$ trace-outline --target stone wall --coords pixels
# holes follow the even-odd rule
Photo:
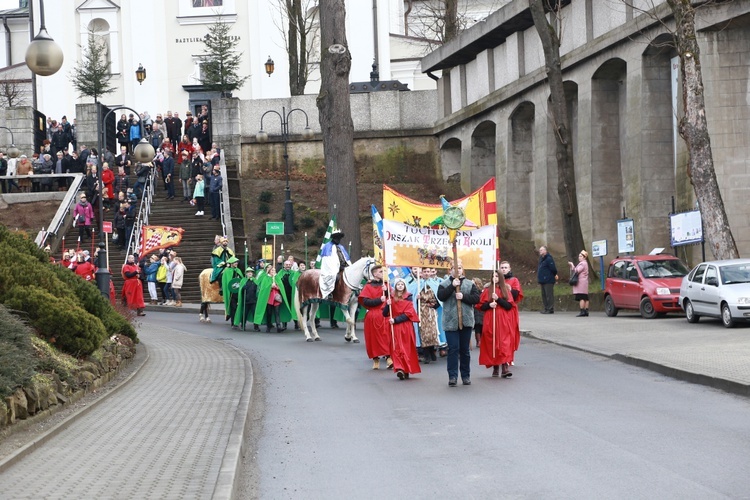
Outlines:
[[[669,215],[673,196],[678,212],[695,207],[693,188],[687,174],[688,155],[684,142],[674,133],[682,102],[674,50],[668,46],[669,29],[633,7],[581,0],[572,0],[564,12],[565,25],[578,27],[563,44],[563,70],[575,152],[577,193],[585,242],[607,238],[611,256],[617,253],[616,221],[624,215],[635,220],[637,253],[647,253],[656,247],[670,248]],[[445,71],[439,83],[440,113],[435,129],[440,147],[441,170],[444,178],[459,176],[464,193],[479,187],[490,163],[494,166],[500,219],[507,222],[511,231],[552,247],[557,256],[563,251],[553,129],[547,113],[549,92],[544,71],[539,64],[538,38],[532,25],[520,26],[509,21],[521,19],[528,2],[517,0],[494,14],[488,20],[422,60],[422,68],[439,68],[442,62],[466,60]],[[750,29],[750,2],[724,4],[713,4],[699,10],[697,23],[705,88],[706,111],[710,128],[716,172],[734,235],[742,255],[750,253],[750,229],[744,201],[750,197],[747,129],[750,118]],[[670,23],[668,6],[657,0],[655,14]],[[683,247],[679,255],[694,262],[699,254]],[[503,37],[491,34],[504,30]]]
[[[5,108],[0,109],[0,124],[10,129],[13,133],[13,139],[21,154],[26,154],[30,159],[34,152],[33,149],[33,108],[29,106],[21,106],[23,107]],[[11,135],[5,129],[0,129],[0,151],[5,152],[11,144]]]

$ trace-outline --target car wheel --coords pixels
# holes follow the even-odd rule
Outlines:
[[[654,319],[657,314],[651,301],[648,297],[645,297],[641,300],[639,308],[641,316],[646,319]]]
[[[611,295],[606,295],[604,303],[604,307],[606,315],[610,317],[615,317],[618,313],[618,308],[615,306]]]
[[[732,317],[731,312],[727,304],[723,303],[721,309],[721,317],[723,325],[727,328],[731,328],[735,326],[735,322]]]
[[[684,308],[686,315],[687,321],[690,323],[697,323],[700,318],[695,312],[693,308],[692,302],[688,299],[686,299],[684,304]]]

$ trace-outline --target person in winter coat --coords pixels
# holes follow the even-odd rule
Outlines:
[[[218,220],[221,218],[221,212],[220,199],[223,181],[220,170],[215,167],[212,171],[212,176],[210,181],[209,190],[210,201],[212,217],[210,218]]]
[[[537,282],[541,285],[543,306],[542,314],[554,314],[554,286],[558,279],[558,272],[554,260],[547,250],[546,246],[539,247],[539,260],[537,274]]]
[[[93,209],[91,205],[87,200],[86,194],[81,194],[79,201],[75,206],[73,212],[74,225],[79,228],[79,237],[80,241],[83,241],[85,236],[91,237],[91,226],[94,216]]]
[[[138,119],[134,118],[130,125],[129,130],[129,139],[131,148],[131,152],[133,152],[138,144],[142,136],[141,133],[141,127]]]
[[[115,214],[113,222],[113,225],[117,235],[117,243],[121,250],[125,249],[127,243],[126,234],[127,221],[126,221],[128,205],[126,201],[119,205],[119,208]]]
[[[191,169],[192,171],[190,162],[186,161],[181,161],[176,168],[179,172],[179,178],[182,186],[183,196],[183,201],[188,201],[191,199],[190,194],[190,189]],[[185,154],[183,158],[188,158]]]
[[[173,257],[174,268],[173,266],[172,288],[175,299],[174,305],[177,307],[182,307],[181,294],[181,288],[183,287],[184,275],[186,268],[183,263],[181,258],[178,256]]]
[[[193,197],[196,201],[197,209],[195,216],[204,216],[205,194],[205,185],[204,180],[202,175],[198,174],[195,179],[195,188],[193,193]]]
[[[155,306],[158,302],[157,287],[157,272],[160,266],[159,257],[154,253],[150,258],[148,264],[146,264],[145,269],[147,282],[147,286],[150,298],[151,304]]]
[[[583,249],[578,256],[578,264],[574,265],[572,262],[568,262],[571,274],[578,273],[578,281],[573,287],[572,291],[575,297],[575,300],[579,300],[580,311],[577,317],[585,317],[589,316],[589,301],[588,286],[589,268],[587,259],[588,253]]]

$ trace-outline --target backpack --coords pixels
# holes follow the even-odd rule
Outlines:
[[[167,274],[168,270],[166,265],[163,264],[159,266],[159,267],[156,274],[156,278],[157,282],[159,282],[166,283],[167,279]]]

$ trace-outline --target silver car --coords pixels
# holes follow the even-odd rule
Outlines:
[[[681,306],[685,311],[688,322],[695,323],[703,316],[720,318],[725,327],[731,328],[739,321],[750,321],[750,259],[734,259],[732,260],[708,261],[698,265],[682,280],[679,299]]]

